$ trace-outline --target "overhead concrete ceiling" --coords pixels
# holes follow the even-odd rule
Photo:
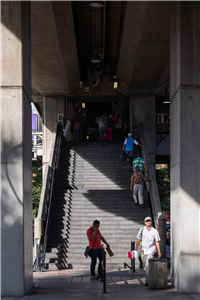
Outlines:
[[[119,83],[119,90],[126,94],[131,94],[139,92],[149,92],[154,91],[164,84],[169,80],[169,2],[133,1],[106,1],[105,50],[105,64],[102,70],[103,72],[102,79],[99,85],[95,87],[90,86],[91,94],[96,95],[101,91],[100,93],[112,95],[113,83],[113,75],[117,75]],[[50,1],[41,2],[36,1],[31,3],[32,31],[32,88],[43,95],[72,95],[79,90],[79,81],[82,80],[88,84],[88,77],[93,67],[88,67],[93,51],[93,26],[91,9],[88,1]]]
[[[66,95],[73,92],[78,89],[80,80],[78,60],[73,20],[73,16],[71,2],[65,1],[61,2],[37,1],[31,1],[31,28],[32,60],[32,89],[44,95]]]
[[[155,90],[161,85],[167,82],[169,78],[169,69],[165,70],[168,66],[169,54],[169,2],[139,2],[129,1],[127,3],[120,54],[118,69],[118,75],[120,86],[127,90]]]

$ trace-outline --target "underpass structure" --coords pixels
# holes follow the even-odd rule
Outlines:
[[[102,103],[102,110],[107,108],[103,103],[110,103],[110,108],[123,117],[134,137],[138,140],[141,123],[145,146],[143,156],[147,154],[152,180],[155,176],[155,163],[169,163],[169,142],[170,146],[171,211],[171,267],[172,281],[179,292],[199,292],[200,272],[200,239],[199,235],[200,197],[199,183],[200,175],[199,145],[200,135],[200,120],[199,116],[200,106],[200,75],[200,2],[190,1],[186,2],[160,1],[103,1],[98,9],[88,1],[1,1],[1,170],[1,249],[2,295],[11,296],[25,295],[33,286],[32,257],[32,163],[31,101],[33,102],[42,118],[42,150],[43,186],[47,183],[49,169],[54,167],[53,162],[58,120],[58,114],[63,115],[63,126],[69,119],[72,123],[76,117],[81,118],[87,116],[82,104],[93,103]],[[170,131],[166,137],[164,131],[157,132],[156,113],[170,114]],[[159,207],[155,181],[153,181],[151,201]],[[167,111],[157,111],[158,101],[169,102]],[[154,217],[156,222],[162,210],[158,208]],[[98,119],[100,113],[98,109],[93,112]],[[88,149],[93,146],[88,141]]]

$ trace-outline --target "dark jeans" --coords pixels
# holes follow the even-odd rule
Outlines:
[[[134,162],[133,161],[133,151],[125,151],[126,159],[130,158],[128,159],[130,159],[130,163]]]
[[[105,145],[103,143],[103,138],[104,132],[108,137],[108,144],[110,141],[110,132],[109,134],[108,130],[104,129],[105,130],[100,131],[101,143],[101,145]]]
[[[116,139],[116,128],[114,127],[112,127],[112,141],[114,141],[115,143]]]
[[[101,264],[103,252],[102,253],[102,248],[98,248],[100,249],[91,249],[91,276],[95,276],[95,268],[97,261],[97,256],[99,260],[98,273],[100,276],[101,274]]]
[[[79,130],[74,130],[74,141],[77,142],[78,142],[79,134]]]
[[[117,141],[118,142],[124,141],[123,140],[123,130],[118,128],[116,129]]]

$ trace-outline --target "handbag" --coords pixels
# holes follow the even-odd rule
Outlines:
[[[88,245],[85,250],[84,255],[86,258],[89,256],[91,257],[91,249],[92,251],[93,249],[93,248],[96,242],[96,239],[93,245],[92,249],[88,248],[90,247]],[[97,237],[96,238],[97,240]]]
[[[84,255],[86,258],[89,256],[90,250],[89,246],[87,246],[85,250]]]
[[[122,162],[123,161],[125,160],[125,151],[123,149],[122,152],[119,158]]]

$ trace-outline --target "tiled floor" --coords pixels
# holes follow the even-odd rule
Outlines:
[[[171,287],[170,276],[168,276],[168,285],[167,289],[161,290],[152,290],[144,286],[145,280],[145,275],[143,270],[139,269],[134,273],[131,270],[125,269],[121,270],[108,270],[107,273],[106,289],[107,293],[103,295],[103,285],[101,280],[90,281],[90,274],[89,270],[73,270],[51,271],[40,273],[34,273],[33,280],[34,278],[34,286],[29,294],[23,297],[3,297],[2,300],[59,300],[61,299],[72,300],[124,300],[189,300],[200,299],[199,294],[180,294]]]

